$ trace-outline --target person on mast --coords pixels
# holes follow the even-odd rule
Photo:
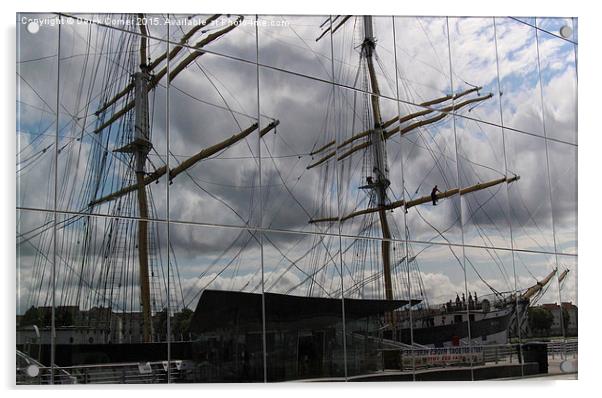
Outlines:
[[[437,204],[437,195],[438,191],[440,193],[442,192],[438,190],[438,186],[436,185],[435,185],[431,192],[431,197],[433,204],[433,206],[436,206]]]

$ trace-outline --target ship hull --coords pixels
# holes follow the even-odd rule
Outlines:
[[[409,344],[416,343],[422,345],[433,347],[446,347],[456,345],[459,341],[468,342],[469,337],[473,344],[506,344],[508,340],[509,329],[512,321],[514,312],[512,306],[489,314],[484,314],[481,319],[477,319],[469,321],[456,322],[451,324],[425,327],[416,327],[411,330],[408,328],[403,328],[397,332],[396,340],[405,344]]]

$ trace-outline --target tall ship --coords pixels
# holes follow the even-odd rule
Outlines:
[[[139,382],[272,381],[296,379],[337,379],[372,374],[386,362],[403,369],[415,369],[425,350],[463,354],[446,365],[481,363],[487,347],[511,347],[528,334],[529,309],[546,295],[559,301],[574,259],[548,255],[560,250],[537,214],[546,203],[531,207],[524,195],[551,164],[526,165],[506,154],[508,148],[525,144],[488,117],[510,111],[504,101],[521,82],[490,79],[499,69],[471,75],[475,67],[461,41],[469,29],[461,20],[351,16],[279,18],[238,15],[26,15],[26,20],[58,19],[62,23],[40,31],[44,39],[20,31],[18,131],[44,131],[20,136],[17,161],[18,199],[17,249],[20,261],[17,307],[17,379],[26,380],[31,369],[51,369],[46,377],[53,382],[102,382],[103,374],[125,382],[130,372],[159,376]],[[528,27],[523,21],[491,18],[480,27],[492,32],[496,45],[492,58],[499,60],[498,48],[511,44],[511,29]],[[34,44],[54,50],[54,57],[34,59],[26,49]],[[525,259],[515,252],[547,253],[544,260]],[[55,86],[42,76],[59,76]],[[516,274],[521,266],[529,278]]]

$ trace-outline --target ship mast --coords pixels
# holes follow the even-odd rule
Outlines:
[[[204,26],[219,18],[219,13],[208,18],[204,22],[190,30],[180,41],[181,46],[165,52],[152,62],[147,65],[147,48],[148,32],[143,22],[139,25],[141,37],[140,42],[140,70],[132,75],[133,81],[111,99],[102,105],[96,113],[98,115],[105,111],[132,90],[134,91],[134,100],[127,102],[107,120],[93,131],[96,135],[125,115],[129,110],[133,109],[135,116],[134,134],[131,142],[120,148],[114,150],[114,152],[131,153],[134,159],[134,169],[137,182],[98,199],[93,198],[87,206],[92,207],[121,197],[131,192],[136,192],[139,211],[138,230],[138,247],[140,298],[143,320],[143,330],[144,342],[152,342],[152,320],[149,272],[148,226],[149,210],[146,187],[150,183],[157,180],[167,173],[170,181],[177,175],[185,171],[200,161],[245,138],[259,127],[257,123],[223,141],[204,149],[185,160],[178,166],[169,170],[164,166],[147,175],[146,170],[147,157],[152,147],[150,136],[148,93],[156,87],[163,76],[167,76],[170,81],[197,58],[205,53],[200,49],[234,29],[244,19],[240,15],[235,23],[208,35],[191,47],[196,49],[185,57],[169,72],[166,65],[155,74],[150,74],[163,60],[175,58],[191,36]],[[279,124],[275,120],[259,132],[260,138]],[[139,14],[139,19],[143,21],[143,14]]]
[[[426,109],[403,116],[396,116],[383,122],[380,107],[380,92],[373,61],[376,42],[373,32],[372,16],[363,16],[364,38],[361,47],[361,57],[365,58],[371,87],[371,105],[374,124],[372,128],[358,133],[338,144],[334,141],[328,142],[318,149],[311,152],[312,160],[314,155],[322,155],[310,164],[305,169],[317,167],[336,157],[336,161],[342,161],[356,152],[371,147],[373,162],[372,176],[368,178],[368,184],[360,188],[373,190],[376,201],[375,206],[355,211],[344,215],[340,214],[336,217],[315,218],[309,220],[309,224],[327,222],[343,222],[355,217],[378,212],[382,236],[381,247],[386,300],[393,300],[391,272],[391,234],[386,211],[402,207],[406,209],[431,202],[432,198],[428,195],[411,200],[400,200],[388,202],[386,192],[390,184],[386,157],[386,141],[397,134],[403,135],[422,127],[438,122],[455,111],[472,104],[487,100],[493,97],[493,93],[464,100],[436,110],[430,107],[450,100],[454,101],[478,91],[483,87],[474,87],[458,93],[453,93],[418,104]],[[436,194],[437,199],[466,195],[504,183],[509,184],[519,180],[521,176],[513,175],[479,183],[466,187],[456,187]],[[438,115],[430,118],[414,121],[418,117],[426,116],[437,111]],[[345,17],[334,29],[326,29],[334,33],[349,17]],[[358,145],[353,145],[357,140],[368,139]],[[324,35],[324,31],[316,40],[320,40]],[[397,123],[396,127],[389,128]]]
[[[386,190],[390,184],[388,177],[388,168],[386,164],[386,155],[384,141],[384,131],[380,107],[379,97],[380,93],[373,62],[373,57],[375,46],[375,39],[373,33],[372,16],[364,16],[364,40],[361,47],[362,55],[366,60],[372,92],[371,99],[371,104],[374,122],[374,127],[369,133],[369,139],[372,145],[373,153],[373,171],[375,178],[371,186],[376,196],[382,235],[381,247],[385,288],[385,296],[386,300],[393,300],[393,295],[391,278],[390,257],[390,243],[391,235],[389,225],[385,208],[387,200]]]
[[[144,342],[151,342],[152,330],[150,299],[150,290],[148,264],[148,203],[146,193],[146,187],[143,183],[145,176],[145,168],[147,157],[152,145],[149,139],[148,85],[150,81],[146,60],[147,31],[145,24],[140,24],[141,35],[140,54],[140,71],[134,74],[135,96],[135,120],[134,141],[132,147],[133,154],[135,158],[135,172],[138,185],[137,194],[139,210],[138,233],[138,247],[140,290],[143,321],[143,330]]]

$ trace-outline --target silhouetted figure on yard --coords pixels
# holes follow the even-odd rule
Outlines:
[[[438,189],[437,185],[435,185],[431,192],[431,197],[433,205],[434,206],[438,205],[437,204],[437,193],[440,192]]]
[[[457,309],[460,308],[460,299],[458,295],[457,293],[455,301],[456,307]]]

